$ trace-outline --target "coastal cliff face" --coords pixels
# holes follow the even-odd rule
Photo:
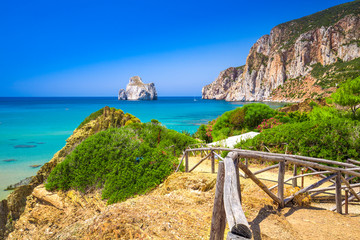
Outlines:
[[[222,72],[216,80],[202,89],[202,98],[207,99],[224,99],[228,101],[301,101],[307,98],[324,97],[328,95],[335,89],[337,84],[345,79],[349,71],[353,71],[352,75],[359,75],[360,71],[357,67],[360,54],[360,0],[337,6],[303,18],[278,25],[272,29],[270,35],[263,36],[252,46],[242,72],[235,68],[230,68]],[[328,66],[333,66],[334,74],[338,73],[340,64],[346,65],[341,69],[343,77],[324,78],[330,71],[324,72],[324,76],[317,76],[315,69],[324,69]]]
[[[144,84],[139,76],[135,76],[130,78],[129,83],[126,88],[126,90],[122,89],[119,90],[118,99],[119,100],[156,100],[157,98],[157,94],[154,83]]]
[[[27,199],[33,192],[34,188],[45,182],[45,181],[54,167],[65,159],[67,155],[71,153],[82,141],[98,132],[103,131],[109,128],[116,128],[127,125],[134,122],[140,122],[140,120],[131,114],[125,113],[121,110],[118,110],[113,108],[105,107],[100,115],[88,120],[86,123],[80,125],[66,141],[66,145],[54,155],[52,159],[41,167],[36,176],[32,177],[30,184],[16,188],[8,197],[7,199],[0,202],[0,239],[1,239],[14,229],[14,225],[26,208],[29,203]]]

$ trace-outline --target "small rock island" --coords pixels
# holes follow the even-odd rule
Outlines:
[[[144,84],[139,76],[135,76],[130,78],[129,83],[126,88],[126,90],[122,89],[119,90],[118,96],[118,100],[156,100],[157,98],[157,93],[155,88],[155,84],[153,83]]]

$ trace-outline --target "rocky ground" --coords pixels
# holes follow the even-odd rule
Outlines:
[[[208,239],[215,191],[214,189],[216,174],[210,174],[210,162],[205,161],[192,173],[176,173],[172,175],[160,186],[146,195],[135,197],[124,202],[108,206],[101,198],[100,192],[96,191],[84,194],[74,191],[53,193],[46,191],[42,185],[38,186],[28,198],[28,202],[24,213],[16,224],[13,232],[9,235],[8,239]],[[306,207],[291,207],[278,211],[273,203],[251,180],[241,178],[241,184],[244,210],[249,222],[255,239],[355,239],[360,236],[360,229],[356,226],[360,225],[360,214],[341,215],[324,209],[327,205],[316,203]],[[269,186],[273,185],[277,178],[277,173],[275,169],[264,173],[258,176]],[[190,158],[190,166],[194,165],[200,158]],[[305,184],[308,184],[317,180],[316,178],[307,178]],[[356,211],[360,207],[354,204],[349,210]],[[293,188],[288,186],[286,191],[289,195]],[[264,166],[252,165],[254,170]]]

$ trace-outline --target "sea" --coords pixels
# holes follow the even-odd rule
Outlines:
[[[30,176],[34,176],[41,166],[52,158],[55,153],[65,145],[65,140],[72,134],[74,129],[90,114],[106,106],[118,108],[137,117],[143,122],[148,122],[152,119],[157,119],[166,127],[180,132],[185,131],[193,134],[201,124],[205,124],[209,121],[216,118],[226,111],[234,109],[249,103],[241,102],[229,102],[218,100],[204,100],[199,97],[160,97],[154,101],[118,101],[116,97],[36,97],[8,98],[0,97],[0,200],[4,199],[11,191],[3,191],[8,185],[16,183]],[[265,103],[274,108],[281,107],[283,103]]]

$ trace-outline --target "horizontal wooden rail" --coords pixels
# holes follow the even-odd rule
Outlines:
[[[349,159],[346,161],[356,165],[360,165],[360,161],[355,160],[351,159]]]
[[[324,191],[335,190],[336,188],[336,186],[332,187],[328,187],[322,188],[313,189],[308,191],[308,192],[312,193],[310,192]],[[360,183],[355,183],[357,184],[351,184],[350,187],[360,187]],[[345,185],[341,185],[341,189],[344,189],[348,187]]]
[[[275,164],[275,165],[270,166],[263,169],[257,171],[252,174],[257,175],[259,174],[275,168],[278,168],[279,166],[279,164]]]
[[[207,150],[211,150],[230,151],[240,153],[242,153],[240,157],[246,158],[246,153],[249,153],[249,156],[258,156],[255,158],[259,158],[267,156],[286,157],[286,158],[304,160],[311,162],[318,163],[323,163],[346,167],[358,167],[355,165],[350,163],[346,163],[330,160],[318,158],[309,157],[296,155],[285,154],[273,153],[257,151],[238,149],[234,149],[219,147],[213,147],[209,148],[206,148],[188,149],[185,151],[190,151],[197,150],[195,151]],[[262,160],[267,160],[266,158]]]

